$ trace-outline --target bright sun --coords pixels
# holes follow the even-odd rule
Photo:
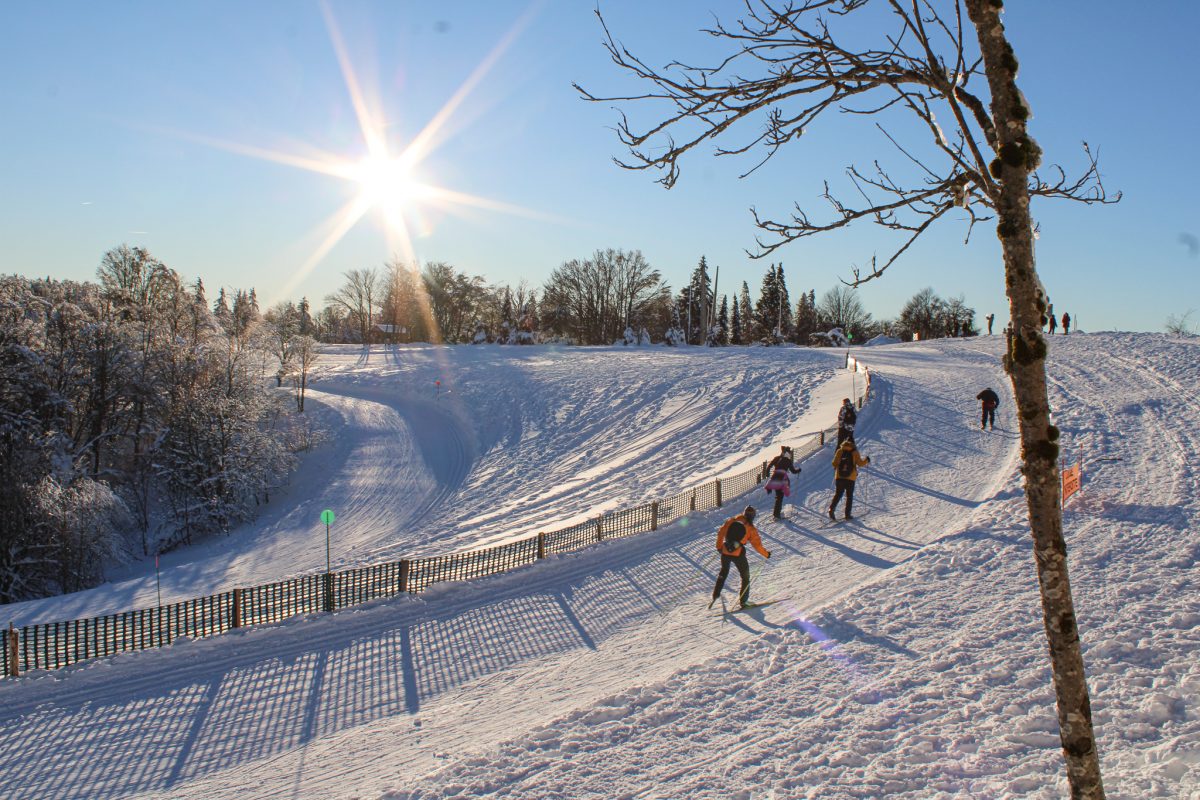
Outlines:
[[[360,200],[367,206],[397,211],[417,200],[422,193],[422,187],[414,179],[410,164],[401,158],[369,156],[358,163],[353,170],[353,178],[360,186]]]
[[[209,144],[238,153],[340,178],[358,186],[357,195],[314,228],[312,239],[304,244],[309,252],[283,291],[284,295],[307,276],[329,252],[371,210],[379,214],[389,251],[405,264],[419,264],[412,236],[428,234],[429,226],[424,213],[431,209],[443,212],[483,209],[540,219],[551,219],[547,214],[449,189],[427,181],[426,159],[445,139],[444,130],[456,111],[535,15],[538,4],[532,5],[420,132],[399,151],[384,133],[387,125],[376,91],[365,90],[351,65],[349,55],[328,3],[323,0],[320,5],[368,154],[356,162],[313,149],[301,154],[192,136]]]

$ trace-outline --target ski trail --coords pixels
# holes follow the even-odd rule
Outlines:
[[[339,518],[348,518],[370,529],[356,535],[357,557],[380,560],[397,551],[414,557],[439,546],[426,535],[463,484],[475,461],[471,433],[458,419],[453,410],[428,399],[402,395],[388,388],[324,379],[314,393],[318,396],[338,396],[387,418],[392,422],[373,448],[360,452],[360,472],[368,476],[369,486],[340,501]]]
[[[463,754],[525,734],[553,720],[584,720],[604,713],[605,699],[671,679],[674,675],[741,649],[776,628],[797,609],[809,610],[883,574],[972,515],[1015,444],[999,436],[975,442],[958,430],[962,443],[947,448],[963,415],[935,397],[951,380],[989,375],[995,364],[960,367],[956,376],[928,374],[882,354],[876,368],[878,399],[862,417],[862,444],[893,476],[862,497],[875,508],[864,526],[819,533],[790,505],[784,522],[764,521],[764,539],[775,554],[760,574],[751,597],[794,597],[754,614],[712,620],[702,611],[708,600],[712,533],[728,510],[692,516],[654,534],[614,540],[512,573],[466,584],[441,584],[419,598],[405,598],[207,640],[86,664],[57,673],[50,682],[22,681],[20,693],[6,692],[7,720],[21,722],[0,731],[0,752],[19,735],[27,750],[54,753],[52,761],[27,755],[1,779],[45,787],[53,796],[108,798],[134,792],[147,796],[231,798],[252,781],[260,798],[335,793],[351,784],[362,794],[407,782],[439,768],[446,753]],[[372,419],[387,420],[377,446],[384,449],[399,435],[401,414],[369,389],[325,381],[323,398]],[[139,714],[153,734],[136,749],[121,746],[127,731],[139,736],[140,726],[91,728],[97,716]],[[802,465],[812,505],[832,473],[827,448]],[[811,429],[832,418],[835,408],[815,408],[788,423]],[[61,766],[88,762],[83,754],[101,750],[108,754],[104,775]],[[451,454],[441,463],[421,467],[444,477],[461,474],[467,459]],[[948,474],[961,476],[950,491],[939,490]],[[401,739],[405,747],[377,747]],[[411,460],[424,459],[415,444]]]

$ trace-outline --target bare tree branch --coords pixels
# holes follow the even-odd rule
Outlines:
[[[719,21],[703,32],[729,46],[729,53],[708,68],[674,61],[661,71],[649,67],[615,40],[601,16],[606,48],[615,64],[650,89],[637,95],[600,97],[577,87],[586,100],[649,104],[662,116],[640,129],[621,111],[617,135],[630,154],[622,168],[659,170],[659,182],[671,189],[679,178],[681,160],[701,144],[712,142],[717,156],[755,156],[743,177],[758,170],[830,111],[853,117],[894,115],[919,123],[914,138],[892,136],[907,129],[876,124],[903,159],[904,172],[890,172],[874,159],[871,172],[847,167],[853,201],[838,199],[826,181],[822,196],[831,210],[825,219],[811,219],[798,202],[786,221],[751,212],[760,233],[753,257],[766,257],[790,242],[868,221],[900,235],[899,243],[881,265],[873,255],[865,268],[852,267],[851,287],[881,277],[932,225],[958,207],[969,237],[976,223],[996,216],[1012,324],[1005,366],[1011,377],[1021,433],[1025,490],[1057,703],[1059,728],[1073,798],[1104,798],[1074,606],[1067,573],[1057,465],[1059,431],[1050,421],[1045,366],[1047,348],[1040,327],[1048,302],[1036,271],[1032,246],[1037,226],[1029,211],[1032,197],[1047,197],[1092,204],[1116,203],[1121,195],[1107,196],[1093,152],[1085,143],[1086,168],[1074,179],[1056,164],[1039,173],[1043,151],[1026,130],[1031,111],[1016,84],[1018,61],[1000,20],[999,0],[890,0],[870,6],[883,8],[894,27],[872,48],[862,41],[880,26],[873,17],[856,26],[843,25],[843,18],[868,7],[865,0],[745,0],[747,14],[728,26]],[[953,126],[947,134],[938,118]]]
[[[618,42],[598,10],[605,46],[614,64],[651,88],[641,93],[601,96],[575,86],[588,101],[663,105],[665,112],[656,123],[639,129],[620,108],[617,137],[628,150],[628,157],[613,159],[623,169],[660,171],[659,183],[670,189],[680,179],[682,159],[700,145],[711,142],[716,156],[756,156],[739,177],[755,173],[829,111],[853,115],[878,115],[905,108],[926,124],[928,135],[921,151],[899,144],[881,124],[877,126],[907,160],[926,176],[926,185],[918,191],[898,192],[890,181],[871,187],[889,194],[873,202],[862,191],[862,177],[852,168],[848,171],[864,202],[858,206],[834,201],[828,184],[822,196],[831,202],[837,216],[829,221],[811,221],[797,206],[787,222],[762,216],[752,208],[755,223],[767,237],[760,236],[751,257],[764,258],[790,242],[864,220],[912,233],[927,230],[929,218],[942,218],[951,207],[969,209],[960,217],[967,227],[966,240],[981,217],[971,206],[992,208],[1001,190],[993,174],[1001,158],[1021,155],[1001,152],[997,132],[984,100],[968,89],[972,82],[985,81],[982,57],[965,38],[962,4],[954,1],[951,15],[943,14],[931,0],[887,0],[897,30],[880,49],[843,45],[833,23],[866,6],[865,0],[817,0],[774,3],[761,0],[746,0],[746,14],[729,25],[718,20],[701,32],[731,46],[731,52],[708,67],[671,60],[662,70],[653,68]],[[1092,203],[1116,202],[1105,193],[1096,164],[1085,144],[1089,165],[1072,180],[1060,166],[1049,167],[1052,177],[1030,176],[1029,194]],[[900,243],[873,278],[913,244],[911,236]],[[945,132],[938,121],[938,108],[950,127]],[[1028,116],[1022,98],[1014,111]]]

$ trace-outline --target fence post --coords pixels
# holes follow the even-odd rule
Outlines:
[[[690,505],[689,510],[693,512],[696,510],[696,491],[697,490],[693,489],[691,494],[690,501]]]
[[[327,572],[323,574],[324,584],[324,611],[329,612],[335,611],[334,610],[333,573]]]
[[[651,530],[655,532],[658,528],[658,522],[659,504],[657,500],[654,500],[651,505]]]
[[[819,442],[822,447],[825,445],[825,431],[821,429],[820,433],[820,437]]]
[[[719,509],[722,505],[722,490],[720,478],[715,480],[716,490],[716,505]]]
[[[19,649],[19,639],[18,634],[11,621],[10,625],[5,634],[5,646],[7,650],[8,660],[8,675],[11,677],[19,677],[19,667],[18,663]]]
[[[403,594],[407,592],[411,567],[411,562],[407,559],[401,560],[400,565],[398,583],[398,594]]]
[[[599,515],[596,520],[597,530],[597,541],[601,541],[603,538],[603,515]]]
[[[230,627],[235,629],[241,627],[242,623],[242,594],[243,590],[235,587],[232,591],[232,605],[231,612]]]
[[[545,536],[544,532],[539,532],[537,535],[537,559],[540,560],[545,558]]]

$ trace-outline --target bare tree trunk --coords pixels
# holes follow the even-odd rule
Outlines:
[[[1040,160],[1040,148],[1026,133],[1027,108],[1014,80],[1018,65],[999,18],[1000,3],[990,0],[966,0],[967,10],[977,32],[992,97],[991,112],[995,124],[999,156],[991,168],[1000,185],[997,232],[1002,244],[1013,331],[1006,366],[1010,374],[1017,406],[1024,461],[1023,474],[1057,702],[1060,734],[1072,797],[1100,800],[1104,795],[1092,721],[1091,709],[1068,573],[1065,541],[1063,536],[1058,463],[1059,431],[1050,423],[1045,364],[1047,346],[1041,331],[1047,304],[1035,268],[1028,178]]]

